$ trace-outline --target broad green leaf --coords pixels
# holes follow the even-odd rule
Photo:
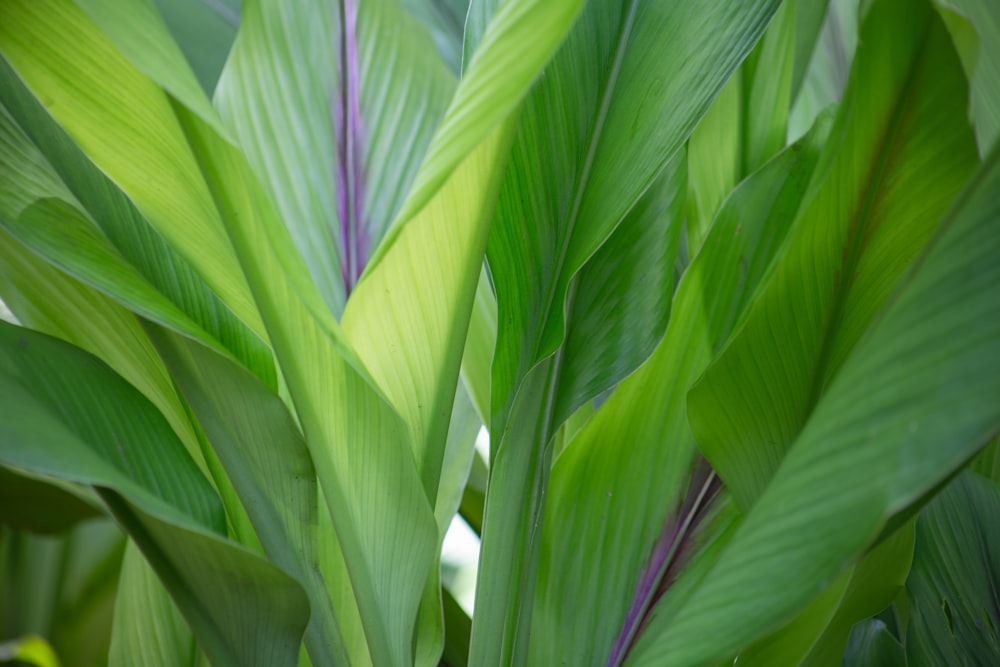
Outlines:
[[[531,664],[590,664],[606,662],[637,590],[640,576],[682,489],[686,486],[695,447],[685,420],[686,390],[700,374],[727,335],[779,247],[804,194],[830,125],[825,121],[808,140],[786,149],[739,186],[725,203],[703,247],[679,283],[666,333],[650,359],[620,385],[566,448],[553,467],[542,537],[538,590],[532,627]]]
[[[563,419],[592,396],[576,394],[566,401],[566,413],[555,412],[563,367],[574,364],[561,347],[567,330],[566,314],[573,312],[574,277],[661,175],[666,164],[682,145],[719,90],[756,41],[780,3],[762,0],[735,5],[719,2],[697,7],[686,3],[590,2],[524,105],[487,252],[498,302],[498,337],[493,369],[490,427],[494,435],[491,466],[491,488],[497,491],[487,503],[471,663],[520,662],[526,658],[539,533],[551,450],[548,444]],[[493,11],[492,2],[471,7],[468,31]],[[650,343],[647,336],[622,337],[608,346]],[[603,388],[615,384],[628,369],[616,368],[617,377],[600,378]],[[516,552],[523,562],[510,569],[505,565]],[[653,325],[662,324],[662,313],[647,313]],[[508,3],[495,8],[494,21],[512,5]],[[640,356],[638,350],[623,356],[631,361]],[[587,340],[592,332],[578,331]]]
[[[805,73],[796,73],[796,81],[801,81],[795,87],[796,93],[788,120],[788,136],[791,141],[802,135],[811,125],[816,116],[824,109],[840,101],[845,89],[858,41],[859,7],[860,0],[828,0],[825,18]],[[800,4],[809,5],[814,3],[805,2]]]
[[[155,0],[158,9],[198,79],[199,83],[209,96],[213,93],[236,35],[240,20],[240,0]]]
[[[412,643],[415,619],[425,582],[433,564],[437,532],[431,506],[423,490],[410,447],[408,429],[346,343],[343,332],[312,286],[300,257],[241,153],[192,113],[177,106],[177,112],[200,163],[261,310],[313,462],[339,542],[331,545],[332,586],[334,609],[349,615],[358,609],[372,660],[377,664],[412,664]],[[366,656],[349,656],[361,662]]]
[[[835,614],[821,636],[816,640],[803,664],[819,667],[824,665],[835,667],[841,664],[841,658],[845,653],[853,627],[866,618],[880,613],[896,599],[902,590],[911,566],[914,547],[914,524],[909,522],[868,553],[853,570],[847,590]]]
[[[0,167],[14,174],[5,185],[2,205],[6,225],[25,243],[66,271],[112,296],[136,312],[213,346],[208,334],[271,385],[275,385],[273,361],[265,341],[243,324],[179,255],[164,241],[130,200],[80,150],[25,87],[5,61],[0,61],[0,93],[11,115],[0,109]],[[68,205],[88,214],[75,213],[69,218],[45,213]],[[39,205],[31,220],[20,220],[37,199],[63,200]]]
[[[687,3],[590,3],[540,82],[527,100],[503,189],[489,249],[490,266],[498,298],[500,326],[494,370],[491,423],[502,429],[521,380],[532,366],[556,350],[564,338],[563,316],[569,282],[659,175],[670,157],[679,149],[726,80],[754,44],[779,4],[769,0],[759,0],[734,7],[720,3],[697,8]]]
[[[429,29],[435,45],[443,60],[454,73],[458,74],[461,69],[463,53],[463,40],[466,18],[469,8],[470,0],[401,0],[403,5]]]
[[[716,664],[789,619],[872,545],[893,515],[906,512],[982,447],[1000,427],[1000,303],[995,297],[1000,286],[1000,267],[994,259],[1000,248],[1000,205],[994,195],[1000,183],[1000,151],[993,152],[948,213],[933,241],[903,280],[898,292],[849,356],[770,482],[709,573],[682,604],[658,610],[637,646],[630,666]],[[875,4],[871,16],[882,10]]]
[[[907,667],[907,662],[903,649],[897,638],[893,636],[884,623],[877,619],[870,619],[856,625],[852,630],[842,664],[852,667]]]
[[[787,251],[731,342],[689,394],[691,428],[701,449],[744,510],[753,504],[825,390],[910,263],[933,232],[948,205],[976,163],[975,141],[964,117],[965,87],[959,62],[944,28],[926,3],[891,1],[874,5],[862,30],[856,65],[824,159],[824,181],[817,181],[808,205],[797,218]]]
[[[804,14],[814,10],[813,6],[822,3],[785,0],[760,41],[720,93],[691,136],[688,155],[690,192],[687,207],[687,242],[690,254],[694,255],[701,244],[719,206],[735,185],[785,146],[786,129],[799,36],[797,32],[799,7],[807,4]]]
[[[0,5],[0,50],[21,79],[96,166],[124,191],[157,231],[245,324],[260,334],[263,330],[257,310],[212,200],[172,110],[168,95],[127,60],[71,0],[18,0]]]
[[[102,515],[99,503],[80,492],[75,492],[36,477],[21,474],[0,465],[0,524],[37,533],[59,533],[67,530],[80,521]]]
[[[566,334],[561,353],[563,357],[553,410],[552,424],[562,424],[592,398],[611,388],[648,358],[661,339],[666,328],[675,285],[675,260],[681,235],[687,180],[686,154],[682,149],[580,271],[573,285],[572,309],[567,318]]]
[[[382,260],[357,287],[344,313],[343,330],[362,361],[409,426],[413,453],[428,498],[436,505],[444,451],[470,316],[500,182],[509,149],[513,123],[507,122],[477,148],[456,171],[428,204],[403,230]]]
[[[763,639],[748,649],[740,651],[738,663],[748,665],[779,665],[840,666],[852,627],[858,622],[879,613],[895,599],[903,588],[913,556],[914,532],[912,521],[868,553],[856,566],[845,572],[781,630]]]
[[[132,387],[95,358],[60,341],[12,325],[0,324],[0,390],[4,397],[0,456],[5,464],[94,486],[121,526],[136,540],[176,601],[214,665],[295,665],[302,631],[308,618],[308,604],[304,592],[294,580],[262,559],[220,536],[225,524],[220,501],[157,410]]]
[[[149,334],[206,432],[245,507],[269,559],[303,584],[309,597],[311,614],[305,640],[313,664],[346,663],[348,658],[319,567],[317,551],[318,489],[314,467],[301,433],[286,405],[251,373],[234,362],[194,342],[152,327]]]
[[[74,0],[115,46],[144,74],[161,87],[171,96],[195,111],[221,133],[225,132],[224,127],[177,43],[170,34],[169,29],[156,7],[155,0]]]
[[[831,0],[807,1],[799,0],[796,4],[795,13],[796,17],[795,38],[795,50],[792,83],[792,101],[796,99],[805,78],[823,28]]]
[[[20,322],[31,328],[67,341],[99,357],[154,404],[167,420],[199,467],[208,470],[223,500],[232,533],[240,542],[252,548],[259,544],[245,512],[215,454],[202,438],[175,389],[173,381],[138,321],[132,314],[95,290],[58,271],[43,261],[0,226],[0,291],[17,313]]]
[[[966,472],[956,479],[922,511],[917,521],[917,538],[912,571],[906,583],[910,602],[911,620],[906,632],[906,654],[909,664],[915,667],[938,665],[989,665],[1000,661],[1000,612],[997,601],[997,592],[1000,588],[1000,536],[995,527],[1000,512],[1000,485],[971,472]]]
[[[134,542],[129,541],[121,568],[120,580],[115,608],[108,661],[109,667],[127,667],[131,665],[167,664],[179,667],[196,667],[199,650],[191,631],[161,582]]]
[[[959,53],[963,55],[963,64],[970,83],[970,117],[975,126],[980,153],[986,155],[1000,136],[1000,5],[990,0],[935,0],[942,13]],[[953,10],[958,16],[948,17]],[[971,31],[966,29],[971,23]]]
[[[181,437],[187,451],[200,466],[204,466],[204,460],[191,426],[174,390],[168,373],[133,315],[94,290],[64,275],[37,257],[0,227],[0,291],[21,323],[37,331],[63,339],[99,357],[151,401],[168,420],[173,431]]]
[[[395,0],[317,0],[289,3],[276,0],[247,0],[244,4],[240,32],[217,91],[217,102],[288,228],[328,306],[339,317],[366,264],[398,212],[454,88],[454,79],[436,53],[426,30]]]

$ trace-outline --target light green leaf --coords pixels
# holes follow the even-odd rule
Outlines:
[[[903,513],[973,455],[1000,429],[1000,284],[1000,267],[994,259],[1000,250],[1000,205],[993,194],[1000,185],[1000,151],[994,151],[952,208],[931,245],[904,278],[896,295],[847,359],[764,492],[695,593],[674,608],[660,608],[640,640],[630,665],[714,665],[787,620],[834,580],[874,542],[892,516]],[[892,6],[885,3],[873,6],[871,17]],[[912,4],[899,3],[912,13]]]
[[[402,0],[402,4],[429,29],[439,53],[444,61],[455,74],[459,74],[462,65],[464,28],[469,8],[470,0]]]
[[[181,49],[171,35],[153,0],[74,0],[115,46],[123,54],[144,74],[165,90],[168,94],[196,112],[219,132],[225,134],[226,130],[188,63]]]
[[[219,535],[225,525],[221,503],[161,416],[149,402],[99,360],[60,341],[12,325],[0,324],[0,392],[4,397],[0,457],[5,464],[94,486],[119,523],[136,540],[181,609],[214,665],[295,665],[302,631],[308,617],[308,602],[299,584],[268,563]]]
[[[129,540],[122,565],[111,636],[111,645],[108,660],[109,667],[128,667],[132,665],[170,664],[179,667],[197,667],[199,650],[191,631],[161,582],[134,542]]]
[[[199,83],[209,96],[213,93],[236,35],[240,20],[240,0],[154,0],[159,11],[198,79]]]
[[[700,246],[719,206],[735,185],[785,146],[786,127],[795,67],[798,63],[800,40],[808,38],[797,31],[800,14],[807,16],[823,3],[785,0],[762,38],[716,99],[691,136],[688,157],[690,191],[687,209],[687,243],[689,255],[694,255]]]
[[[780,3],[770,0],[733,4],[719,2],[696,7],[683,3],[590,3],[525,104],[487,253],[498,302],[498,337],[493,369],[490,424],[492,433],[491,496],[487,503],[476,611],[474,615],[471,663],[520,662],[526,658],[540,524],[551,453],[549,444],[562,419],[592,396],[574,395],[561,415],[554,410],[563,367],[574,363],[560,349],[566,333],[566,314],[573,312],[571,281],[661,174],[668,161],[683,144],[719,89],[756,41]],[[513,4],[485,3],[471,7],[468,28],[474,36],[485,16],[501,17]],[[620,380],[621,376],[600,378],[604,388]],[[523,562],[512,568],[506,565],[516,552]],[[646,336],[629,342],[647,344]],[[586,340],[591,332],[578,332]]]
[[[822,110],[840,101],[845,89],[858,41],[859,13],[859,0],[828,0],[825,18],[805,73],[796,73],[796,81],[802,81],[795,87],[796,93],[788,120],[788,139],[794,140],[803,134]],[[804,2],[806,6],[816,3]]]
[[[1000,536],[996,529],[996,519],[1000,514],[1000,487],[994,482],[968,471],[958,477],[922,511],[917,521],[917,539],[912,571],[905,584],[910,602],[911,620],[907,629],[905,646],[908,663],[914,667],[938,665],[988,665],[1000,661],[1000,610],[997,605],[997,592],[1000,588]]]
[[[825,121],[808,140],[785,150],[734,190],[720,212],[704,246],[679,283],[666,333],[650,359],[615,391],[566,448],[553,467],[543,530],[538,589],[532,626],[531,663],[555,664],[564,659],[571,664],[606,663],[638,586],[639,577],[687,480],[695,446],[684,418],[687,391],[725,339],[779,247],[804,194],[830,125]]]
[[[9,169],[12,176],[5,185],[0,205],[7,228],[37,252],[76,277],[104,291],[134,311],[212,346],[220,343],[271,386],[275,385],[273,359],[265,341],[238,319],[230,309],[150,225],[132,202],[87,158],[28,91],[5,61],[0,60],[0,92],[11,115],[0,109],[0,168]],[[60,215],[68,206],[81,211],[68,217]],[[60,201],[36,204],[36,200],[52,198]],[[39,210],[28,214],[34,204]]]
[[[408,429],[348,346],[337,322],[323,304],[291,242],[242,155],[195,115],[180,107],[176,108],[239,255],[264,318],[320,483],[339,543],[330,547],[332,585],[334,609],[349,615],[358,610],[374,663],[410,665],[415,618],[422,592],[433,563],[437,532],[430,503],[422,489],[410,446]],[[338,565],[342,557],[346,572]]]
[[[368,260],[398,212],[454,88],[453,78],[437,55],[426,31],[396,0],[317,0],[289,3],[276,0],[248,0],[244,3],[241,30],[217,91],[217,102],[290,232],[328,306],[338,317]]]
[[[975,141],[962,113],[966,94],[959,63],[943,27],[926,3],[887,2],[874,5],[863,28],[856,66],[824,158],[822,181],[816,180],[808,207],[799,213],[787,251],[731,342],[689,394],[690,423],[700,448],[745,510],[755,501],[819,399],[912,260],[932,234],[946,208],[976,163]]]
[[[970,116],[975,126],[981,155],[987,154],[1000,135],[1000,5],[990,0],[936,0],[956,47],[963,58],[966,75],[970,82]]]
[[[284,403],[254,376],[236,363],[194,342],[151,326],[148,331],[157,348],[206,432],[245,507],[269,560],[303,584],[309,597],[311,613],[305,641],[314,664],[346,663],[348,658],[319,567],[317,551],[318,489],[314,467],[301,433]]]
[[[0,49],[19,77],[100,170],[123,190],[156,230],[250,329],[262,335],[263,325],[212,200],[172,110],[167,94],[126,59],[83,12],[69,0],[18,0],[0,5]]]

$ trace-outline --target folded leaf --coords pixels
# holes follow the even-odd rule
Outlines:
[[[398,0],[317,0],[289,3],[276,0],[247,0],[243,6],[241,30],[217,90],[217,102],[290,232],[328,306],[338,317],[372,254],[397,214],[455,86],[453,78],[437,55],[425,29],[404,10]]]
[[[627,611],[640,595],[639,580],[687,482],[696,448],[685,419],[686,392],[720,347],[782,243],[784,234],[802,199],[830,126],[827,118],[808,139],[785,150],[739,186],[724,205],[702,249],[680,281],[665,336],[647,362],[623,382],[569,444],[553,466],[542,539],[538,589],[532,626],[531,663],[548,664],[564,659],[573,664],[607,664],[615,638],[623,631]]]
[[[995,298],[1000,285],[1000,267],[994,259],[1000,250],[1000,205],[993,194],[1000,185],[1000,151],[993,152],[951,209],[934,240],[903,279],[900,289],[843,365],[771,481],[709,573],[682,605],[659,609],[636,648],[631,665],[667,665],[715,664],[784,622],[835,579],[875,541],[891,517],[906,512],[992,438],[1000,427],[1000,302]]]
[[[0,459],[5,463],[38,473],[93,485],[123,528],[135,539],[171,593],[209,658],[217,665],[295,665],[302,631],[308,617],[308,602],[300,586],[286,574],[221,535],[226,527],[221,503],[160,414],[148,401],[97,359],[62,342],[12,325],[0,323],[0,390],[4,415],[0,429]]]
[[[926,3],[881,2],[869,10],[851,80],[826,151],[821,181],[816,180],[808,207],[799,213],[786,253],[731,342],[689,394],[691,427],[702,450],[744,509],[752,505],[821,396],[906,269],[933,232],[947,206],[977,162],[973,136],[962,114],[966,95],[960,65],[943,26]]]

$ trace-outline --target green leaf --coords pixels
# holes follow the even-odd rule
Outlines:
[[[261,334],[263,327],[247,285],[218,214],[171,107],[168,95],[126,59],[83,12],[68,0],[14,1],[0,6],[0,50],[21,79],[96,166],[127,195],[169,245],[190,264],[193,270],[250,329]]]
[[[879,613],[895,599],[903,588],[913,558],[914,530],[912,521],[869,552],[856,566],[845,572],[781,630],[761,640],[747,650],[740,651],[738,660],[740,664],[758,665],[795,664],[836,667],[840,665],[852,628],[857,622]]]
[[[296,578],[305,588],[310,601],[311,614],[304,641],[315,664],[346,663],[348,658],[319,567],[317,554],[318,488],[314,467],[301,433],[284,403],[254,376],[236,363],[194,342],[151,326],[149,332],[157,348],[206,432],[245,507],[265,552],[273,563]]]
[[[906,634],[906,654],[909,664],[918,667],[934,665],[987,665],[1000,661],[1000,612],[997,601],[997,592],[1000,588],[1000,537],[996,530],[996,517],[1000,515],[1000,487],[994,482],[968,471],[957,478],[922,511],[917,521],[917,538],[912,572],[905,583],[910,602],[911,621]]]
[[[328,306],[339,316],[368,260],[398,213],[454,88],[454,80],[437,55],[426,31],[394,0],[318,0],[290,3],[273,0],[247,0],[244,5],[241,30],[217,91],[217,102],[292,236]]]
[[[775,254],[802,199],[829,128],[828,118],[810,137],[780,153],[738,187],[723,206],[702,249],[680,281],[665,336],[647,362],[623,382],[570,443],[553,466],[543,531],[531,647],[531,664],[590,664],[607,662],[615,637],[620,633],[642,571],[687,481],[695,446],[685,420],[686,392],[720,347]],[[627,456],[623,448],[608,443],[628,443]]]
[[[980,153],[986,155],[1000,136],[1000,6],[989,0],[935,0],[950,31],[956,47],[962,56],[966,74],[970,82],[970,116],[975,126]]]
[[[806,14],[822,3],[785,0],[760,41],[720,93],[690,138],[688,157],[690,192],[687,208],[687,242],[690,255],[694,255],[701,244],[719,206],[735,185],[785,146],[786,128],[799,35],[796,30],[799,7],[804,4]]]
[[[402,0],[402,4],[429,29],[441,58],[456,75],[461,71],[463,52],[463,42],[465,23],[469,8],[470,0]]]
[[[275,386],[273,361],[267,343],[238,318],[220,298],[162,238],[133,204],[82,152],[25,87],[5,61],[0,61],[0,93],[11,115],[0,109],[0,168],[9,169],[11,174],[0,208],[4,224],[25,244],[70,274],[105,292],[136,312],[210,345],[222,345],[268,383]]]
[[[666,665],[715,664],[789,619],[872,545],[892,516],[903,513],[979,450],[1000,428],[1000,358],[1000,267],[994,259],[1000,248],[1000,205],[993,194],[1000,185],[1000,151],[994,151],[950,210],[933,242],[905,276],[897,293],[843,365],[771,481],[709,573],[682,604],[658,610],[636,648],[631,665]]]
[[[498,301],[498,337],[493,369],[490,424],[493,437],[490,486],[495,491],[487,501],[471,660],[475,664],[525,660],[541,518],[551,456],[550,439],[574,407],[593,397],[574,392],[556,414],[556,398],[563,368],[574,364],[560,349],[566,334],[565,314],[574,312],[571,281],[661,175],[669,159],[678,151],[724,82],[754,44],[780,3],[763,0],[733,6],[719,2],[697,7],[682,3],[589,3],[568,38],[525,103],[488,248],[489,263]],[[493,14],[495,2],[471,7],[467,30],[473,42],[485,17]],[[606,344],[605,350],[631,342],[646,346],[659,334]],[[522,564],[508,568],[512,554],[522,554]],[[621,376],[601,378],[597,385],[608,387]],[[494,21],[512,5],[508,3],[495,8]],[[652,314],[653,324],[662,324],[662,312]],[[640,356],[639,350],[623,356],[631,361]],[[578,335],[588,340],[592,332],[580,330]]]
[[[198,79],[199,83],[209,96],[213,93],[237,33],[240,21],[240,0],[155,0],[157,8]]]
[[[225,132],[221,120],[203,90],[180,48],[171,35],[153,0],[74,0],[115,46],[123,54],[143,73],[160,86],[171,96],[195,111],[221,133]]]
[[[223,500],[232,532],[241,543],[254,547],[258,542],[244,510],[217,458],[199,433],[175,389],[173,381],[136,318],[129,312],[95,290],[54,269],[12,237],[0,226],[0,292],[16,311],[20,322],[31,328],[67,341],[99,357],[151,401],[165,417],[199,467],[210,472]]]
[[[909,573],[913,556],[915,532],[913,522],[909,522],[869,552],[853,569],[847,590],[835,614],[821,636],[817,638],[804,662],[809,665],[836,667],[840,664],[849,642],[852,628],[865,618],[878,614],[888,607],[900,594]]]
[[[82,491],[70,490],[37,477],[20,474],[0,465],[0,524],[37,533],[57,533],[66,531],[81,520],[102,515],[97,499],[89,499]]]
[[[869,619],[858,624],[852,629],[847,649],[842,664],[852,667],[906,667],[907,661],[900,643],[891,633],[883,622],[877,619]]]
[[[629,374],[647,359],[661,339],[666,328],[675,285],[675,260],[681,236],[687,179],[686,153],[682,150],[667,166],[662,174],[583,267],[576,278],[562,351],[563,359],[553,409],[552,424],[562,424],[579,408]]]
[[[391,406],[346,342],[344,334],[322,301],[291,241],[242,155],[191,112],[177,106],[177,111],[219,208],[261,310],[306,441],[338,540],[323,556],[330,558],[334,610],[351,618],[357,608],[374,663],[410,665],[414,624],[421,594],[433,563],[437,532],[430,503],[421,486],[411,451],[407,426]],[[352,660],[363,661],[364,655],[351,655]]]
[[[808,207],[799,213],[787,251],[731,342],[689,394],[690,424],[701,449],[744,510],[753,504],[825,390],[906,269],[933,232],[947,206],[977,162],[973,137],[963,118],[965,91],[960,65],[944,29],[926,3],[886,2],[874,5],[862,30],[856,67],[824,158],[823,181],[816,180]]]
[[[108,663],[110,667],[126,667],[133,664],[168,664],[180,667],[197,667],[198,646],[191,631],[161,582],[134,542],[129,541],[121,568],[120,580],[114,614]]]
[[[858,41],[859,13],[859,0],[828,0],[826,14],[812,54],[805,71],[800,73],[796,68],[796,93],[788,120],[788,134],[790,141],[798,138],[809,128],[818,114],[832,104],[839,103],[844,93]],[[807,6],[814,3],[805,2]]]
[[[137,391],[95,358],[64,343],[13,325],[0,324],[0,390],[4,397],[0,457],[4,464],[93,486],[124,529],[136,540],[181,609],[214,665],[295,665],[302,631],[308,618],[308,602],[299,584],[261,558],[220,536],[225,524],[221,503],[160,414]]]

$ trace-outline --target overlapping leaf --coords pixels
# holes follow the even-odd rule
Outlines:
[[[153,227],[242,321],[259,334],[263,329],[248,288],[210,196],[173,113],[167,94],[125,58],[86,15],[68,0],[46,0],[42,2],[4,2],[0,15],[0,50],[34,94],[95,165],[124,191]]]
[[[1000,183],[1000,152],[994,150],[951,209],[930,246],[904,278],[897,293],[842,366],[765,491],[695,591],[672,606],[661,606],[656,612],[629,665],[667,665],[718,664],[763,633],[787,620],[834,580],[877,539],[891,517],[906,512],[992,438],[1000,427],[1000,310],[1000,267],[994,259],[1000,248],[1000,205],[993,194]],[[871,17],[881,10],[912,10],[911,4],[888,2],[873,6]]]
[[[133,536],[171,592],[214,665],[295,665],[302,630],[308,617],[308,604],[302,588],[284,573],[219,534],[226,525],[220,501],[156,409],[135,390],[97,359],[61,342],[13,325],[0,324],[3,407],[2,459],[6,465],[93,485],[124,529]]]
[[[625,380],[568,446],[553,467],[543,532],[538,591],[532,628],[531,661],[540,665],[565,660],[582,665],[608,661],[614,639],[623,629],[625,615],[637,594],[639,577],[685,485],[695,447],[685,420],[686,391],[721,345],[772,260],[804,195],[830,124],[825,121],[806,142],[790,147],[739,186],[723,207],[702,250],[679,283],[666,335],[649,360],[634,374]]]
[[[906,8],[890,2],[874,6],[863,28],[856,67],[833,133],[838,139],[830,144],[824,158],[825,180],[814,189],[809,206],[799,214],[787,252],[733,340],[692,391],[689,399],[691,424],[699,446],[745,509],[759,494],[816,403],[909,264],[933,232],[943,212],[976,163],[975,141],[964,117],[966,91],[959,62],[945,30],[926,3]],[[887,30],[900,21],[905,28]]]
[[[498,491],[487,505],[478,599],[473,631],[473,662],[518,661],[526,651],[538,526],[548,471],[549,441],[567,413],[556,416],[554,405],[563,368],[575,363],[573,358],[557,352],[567,331],[565,319],[575,306],[566,299],[571,280],[659,177],[669,159],[679,149],[720,88],[760,35],[779,3],[765,1],[731,5],[715,4],[696,8],[684,3],[590,2],[561,49],[525,103],[487,254],[498,300],[498,338],[493,370],[490,423],[494,438],[491,486]],[[502,15],[507,4],[483,3],[472,6],[467,26],[467,43],[475,44],[486,17]],[[649,319],[624,325],[631,331],[663,325],[663,313],[645,311]],[[511,553],[524,553],[524,571],[508,571]],[[605,351],[624,343],[649,342],[643,335],[606,345]],[[577,395],[566,401],[568,411],[593,396]],[[601,378],[608,387],[631,368],[616,368],[616,377]],[[580,330],[577,334],[586,340],[592,333]]]
[[[240,33],[218,89],[217,101],[281,215],[329,307],[339,316],[366,263],[397,214],[455,86],[453,78],[437,55],[425,29],[394,0],[321,0],[287,3],[271,0],[250,0],[244,3]]]

